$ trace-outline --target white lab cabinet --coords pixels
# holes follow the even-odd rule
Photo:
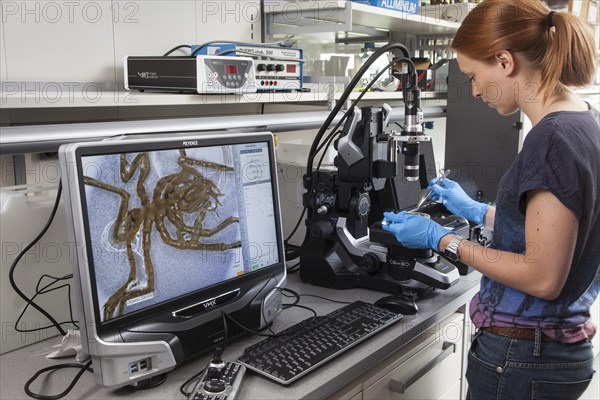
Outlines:
[[[447,318],[425,330],[418,336],[389,356],[387,360],[375,366],[369,371],[329,398],[332,399],[347,399],[351,400],[414,399],[459,399],[465,397],[461,393],[463,374],[463,355],[469,342],[470,332],[465,324],[465,317],[463,313],[457,312]]]

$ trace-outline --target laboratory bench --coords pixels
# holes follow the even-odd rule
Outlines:
[[[453,286],[446,290],[437,290],[417,301],[419,312],[415,315],[406,315],[398,322],[371,337],[288,386],[283,386],[247,370],[238,399],[346,399],[350,400],[393,398],[442,398],[451,399],[464,398],[464,367],[471,333],[467,306],[479,287],[480,276],[476,271],[464,276]],[[74,362],[73,358],[49,360],[45,357],[60,341],[60,337],[53,337],[0,356],[0,399],[28,399],[23,387],[26,381],[42,368],[62,363]],[[184,399],[179,390],[182,383],[205,367],[212,354],[205,354],[185,363],[169,373],[165,382],[154,389],[136,391],[132,388],[107,389],[95,384],[92,373],[85,372],[66,399],[100,399],[117,398]],[[342,302],[362,301],[373,302],[387,294],[377,291],[362,289],[335,290],[301,283],[297,272],[288,276],[287,287],[302,295],[315,295]],[[31,386],[32,392],[54,395],[64,391],[78,371],[74,369],[63,369],[41,377]],[[305,309],[293,307],[284,310],[273,322],[272,331],[280,331],[313,315]],[[225,348],[222,358],[226,361],[235,361],[246,347],[264,338],[247,335],[234,340]],[[321,316],[343,305],[317,297],[302,296],[299,304],[312,308]],[[284,303],[291,303],[293,299],[284,298]]]

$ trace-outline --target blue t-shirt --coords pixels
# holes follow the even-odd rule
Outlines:
[[[596,330],[590,319],[589,308],[597,296],[600,288],[600,117],[597,110],[591,109],[583,112],[555,112],[547,115],[530,131],[524,142],[522,150],[501,181],[498,191],[492,248],[516,253],[525,254],[528,245],[525,241],[526,192],[537,189],[550,191],[559,201],[575,214],[579,221],[578,236],[569,274],[565,284],[558,298],[552,301],[544,300],[505,286],[486,277],[482,278],[480,291],[471,302],[471,318],[478,328],[492,326],[539,328],[549,336],[566,343],[576,342],[593,336]]]

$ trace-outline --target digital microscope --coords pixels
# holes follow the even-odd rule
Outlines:
[[[384,215],[370,216],[373,202],[381,201],[375,193],[382,190],[387,181],[398,176],[400,161],[403,157],[403,179],[416,182],[425,167],[419,163],[419,143],[431,139],[423,133],[420,91],[417,85],[416,73],[407,49],[402,44],[388,44],[373,55],[371,59],[390,51],[401,51],[404,55],[394,57],[389,64],[392,74],[399,79],[402,85],[405,106],[404,125],[399,132],[388,128],[391,106],[356,108],[354,103],[343,118],[344,125],[335,141],[335,132],[330,134],[329,141],[337,151],[334,163],[336,170],[312,168],[316,150],[327,145],[327,139],[318,146],[328,126],[327,121],[318,133],[310,153],[307,168],[303,181],[306,192],[303,199],[307,213],[305,238],[300,250],[300,278],[305,282],[338,289],[359,287],[383,291],[415,299],[434,288],[447,289],[459,280],[458,269],[431,249],[410,249],[401,245],[392,234],[381,228],[381,221],[370,223]],[[416,211],[439,222],[450,230],[469,226],[467,221],[452,215],[441,204],[429,202]],[[369,65],[368,60],[357,74],[358,78]],[[344,95],[352,90],[351,82]],[[338,104],[343,103],[344,94]]]

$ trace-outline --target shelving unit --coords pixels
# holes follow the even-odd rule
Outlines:
[[[166,93],[154,93],[122,90],[122,84],[84,82],[15,82],[4,80],[0,89],[0,109],[3,120],[18,124],[25,122],[77,122],[135,118],[153,118],[158,107],[169,109],[159,113],[161,117],[211,115],[206,109],[222,106],[227,110],[224,114],[236,113],[243,114],[260,112],[260,105],[271,104],[275,110],[285,106],[285,111],[291,111],[297,106],[297,110],[317,109],[328,110],[340,97],[345,85],[340,83],[318,83],[304,84],[309,91],[300,92],[209,95]],[[265,32],[261,41],[268,42],[273,34],[333,32],[341,32],[345,35],[391,37],[392,33],[398,32],[423,38],[450,36],[460,24],[446,21],[431,15],[414,15],[343,0],[297,1],[265,0],[263,21]],[[400,102],[403,98],[401,92],[370,92],[363,97],[365,102]],[[443,93],[422,92],[422,98],[436,100],[445,98]],[[361,92],[353,92],[348,100],[353,101]]]
[[[420,42],[416,39],[421,38],[425,44],[423,49],[430,50],[436,47],[427,42],[432,38],[445,38],[451,36],[459,27],[460,23],[447,21],[429,12],[425,15],[405,13],[364,4],[341,0],[323,1],[304,1],[264,0],[264,17],[265,39],[270,41],[285,35],[302,35],[310,38],[312,34],[329,33],[336,33],[336,43],[358,43],[370,41],[405,41],[394,36],[398,34],[412,37],[413,49]],[[369,92],[363,97],[363,101],[402,101],[402,92]],[[446,93],[437,92],[422,92],[422,99],[446,100]],[[350,101],[356,99],[361,92],[351,93]],[[341,91],[335,91],[334,100],[340,99]]]
[[[32,91],[17,83],[7,86],[10,89],[0,92],[0,104],[2,108],[12,109],[29,108],[97,107],[195,105],[211,105],[218,104],[227,105],[261,103],[306,103],[325,102],[331,98],[334,88],[330,90],[329,85],[317,84],[306,84],[307,92],[261,92],[238,95],[234,94],[190,94],[129,91],[118,89],[103,89],[98,86],[91,87],[86,90],[84,85],[74,86],[82,89],[70,90],[54,83],[48,83],[46,90],[43,82],[35,82],[42,90]]]
[[[414,34],[425,35],[437,34],[450,35],[458,29],[460,23],[450,22],[427,15],[410,14],[349,1],[314,1],[292,2],[280,0],[265,0],[265,13],[269,21],[269,35],[342,31],[350,32],[359,31],[364,27]]]
[[[72,108],[140,107],[190,105],[194,106],[209,105],[235,106],[237,104],[303,104],[328,105],[339,98],[344,86],[339,84],[306,84],[307,92],[267,92],[239,95],[226,94],[222,95],[207,95],[126,91],[119,87],[91,83],[66,86],[56,82],[5,82],[0,89],[0,108],[7,109]],[[433,35],[451,35],[460,25],[427,15],[414,15],[344,0],[304,1],[265,0],[265,28],[268,36],[279,34],[322,32],[344,32],[359,35],[378,33],[383,36],[388,32],[399,32],[427,37]],[[402,100],[401,93],[393,92],[373,92],[365,95],[364,100]],[[424,98],[439,98],[444,94],[423,92]],[[359,96],[357,92],[352,94],[351,100]],[[34,91],[28,84],[36,85]]]
[[[293,103],[298,104],[323,104],[339,100],[343,91],[342,85],[316,84],[305,84],[309,91],[303,92],[264,92],[239,95],[231,94],[213,94],[209,95],[195,94],[161,93],[147,93],[136,91],[109,91],[88,93],[84,91],[76,92],[43,92],[33,94],[27,91],[18,91],[0,92],[0,104],[2,108],[13,109],[84,107],[159,106],[188,105],[216,105]],[[401,92],[369,92],[363,96],[363,100],[395,101],[404,99]],[[422,99],[446,99],[446,92],[422,92]],[[361,92],[355,91],[350,94],[349,100],[355,100]]]

